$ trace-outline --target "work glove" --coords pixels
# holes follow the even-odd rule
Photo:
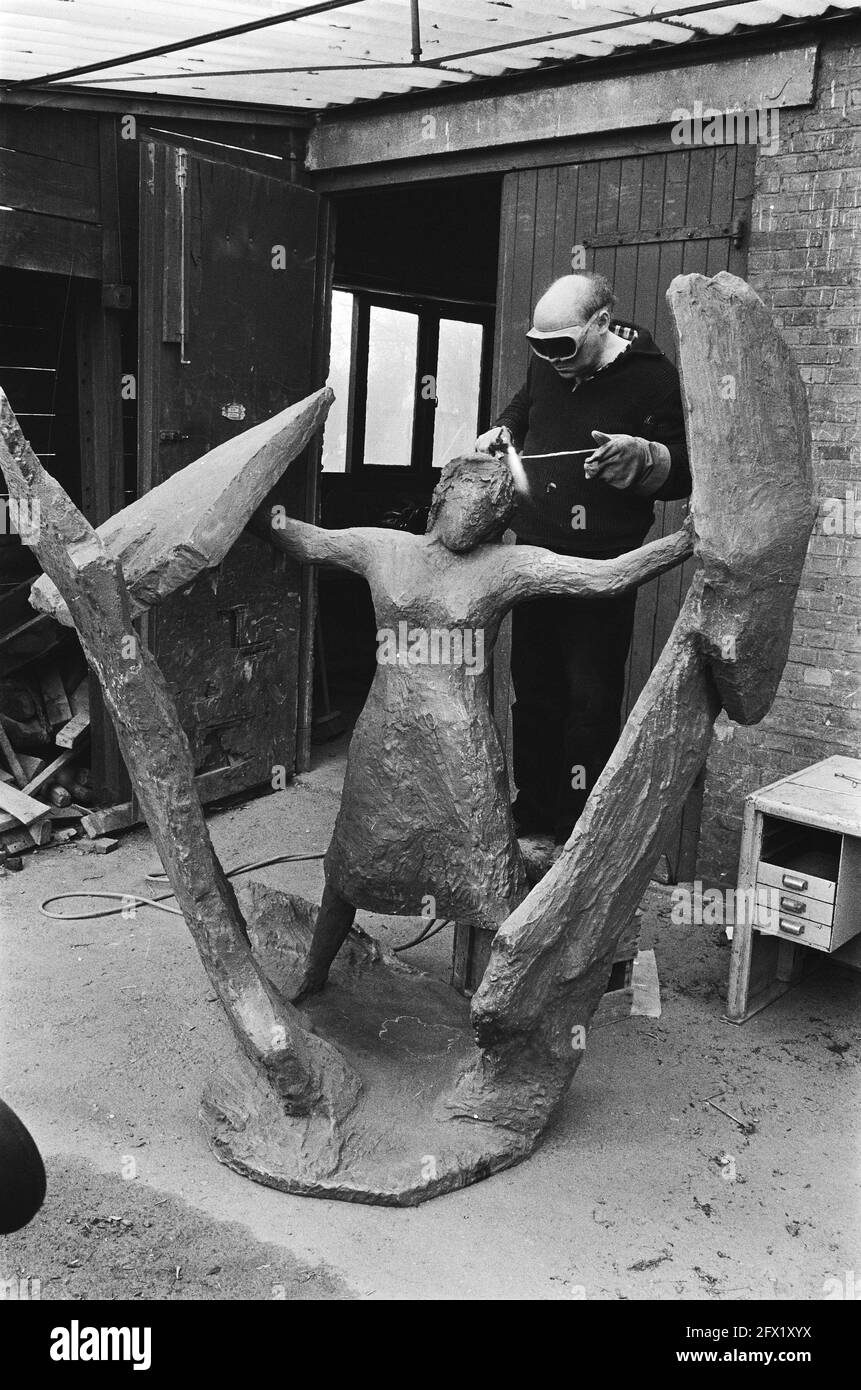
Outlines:
[[[627,434],[608,434],[594,429],[591,434],[598,447],[585,459],[584,468],[587,479],[598,477],[610,486],[620,490],[629,489],[639,496],[649,496],[658,491],[668,476],[671,462],[669,450],[665,445]]]
[[[475,453],[490,453],[494,448],[498,449],[507,448],[513,444],[513,438],[507,426],[495,426],[478,436],[475,442]]]

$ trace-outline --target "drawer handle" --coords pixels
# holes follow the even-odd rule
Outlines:
[[[806,903],[803,899],[791,897],[784,895],[780,897],[779,903],[780,909],[791,913],[802,914],[806,913]]]
[[[790,921],[781,917],[779,920],[779,926],[780,930],[792,935],[797,936],[803,935],[805,930],[805,923]]]
[[[782,882],[784,886],[798,892],[804,892],[808,886],[808,880],[789,874],[782,875]]]

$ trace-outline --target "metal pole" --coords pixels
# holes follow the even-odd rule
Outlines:
[[[412,38],[411,47],[411,51],[413,63],[418,64],[421,60],[422,49],[421,44],[420,21],[419,0],[411,0],[411,32]]]
[[[7,90],[23,87],[37,86],[112,68],[128,63],[204,45],[228,38],[283,24],[350,5],[363,2],[363,0],[322,0],[289,13],[264,18],[123,55],[111,60],[95,62],[35,78],[22,79],[7,86]]]

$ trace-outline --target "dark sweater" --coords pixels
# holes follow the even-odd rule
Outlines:
[[[647,330],[636,328],[636,336],[624,352],[592,378],[576,386],[562,379],[550,364],[532,356],[526,382],[495,422],[510,429],[517,449],[528,455],[596,447],[591,430],[629,434],[665,444],[670,451],[671,471],[662,486],[649,498],[584,476],[584,456],[528,461],[524,464],[531,496],[519,500],[512,526],[519,540],[568,554],[594,556],[616,554],[640,546],[654,521],[653,501],[687,497],[691,485],[678,374],[671,362],[660,352]]]

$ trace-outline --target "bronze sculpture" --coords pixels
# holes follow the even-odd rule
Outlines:
[[[493,760],[480,785],[496,797],[479,848],[487,856],[450,905],[500,921],[488,970],[470,1006],[451,989],[394,959],[363,935],[354,935],[334,961],[331,985],[299,1011],[285,1001],[299,991],[317,910],[258,884],[241,893],[244,914],[215,857],[194,788],[191,754],[157,666],[140,644],[129,645],[133,601],[146,604],[146,574],[135,574],[130,598],[119,556],[128,552],[120,516],[95,533],[31,452],[5,399],[0,412],[0,457],[11,494],[41,508],[42,526],[28,541],[65,601],[106,697],[131,776],[176,895],[242,1050],[204,1096],[203,1116],[216,1154],[238,1171],[288,1192],[407,1205],[469,1183],[526,1157],[536,1146],[583,1055],[582,1040],[604,988],[616,943],[642,898],[668,826],[706,760],[714,720],[722,707],[738,722],[757,722],[770,707],[787,655],[794,599],[814,514],[806,401],[797,368],[760,300],[743,281],[723,273],[678,277],[667,293],[676,326],[694,488],[692,514],[699,568],[669,641],[559,861],[525,898],[496,785],[500,767]],[[374,560],[361,537],[347,550],[382,598],[377,620],[444,616],[454,625],[493,628],[519,585],[535,582],[493,543],[456,550],[467,534],[485,536],[448,517],[441,501],[429,538],[385,542]],[[360,768],[380,715],[383,739],[409,738],[410,684],[394,673],[392,709],[376,696],[358,742]],[[338,890],[356,891],[373,870],[355,861],[356,838],[349,804],[329,867]],[[478,685],[467,701],[461,686],[483,676],[460,671],[445,693],[483,729]],[[337,534],[291,524],[318,562],[336,557]],[[421,672],[425,699],[416,719],[439,710],[438,671]],[[636,575],[656,559],[648,548],[618,562]],[[688,553],[685,534],[664,544],[660,564]],[[420,851],[410,843],[403,858],[413,877],[425,877]],[[261,499],[248,493],[239,508],[245,522]],[[454,807],[460,783],[435,783]],[[446,591],[447,576],[458,571],[471,582]],[[323,920],[326,951],[340,933]],[[434,738],[432,718],[420,728],[424,747]],[[431,587],[434,555],[441,594]],[[475,901],[486,886],[498,899]]]

